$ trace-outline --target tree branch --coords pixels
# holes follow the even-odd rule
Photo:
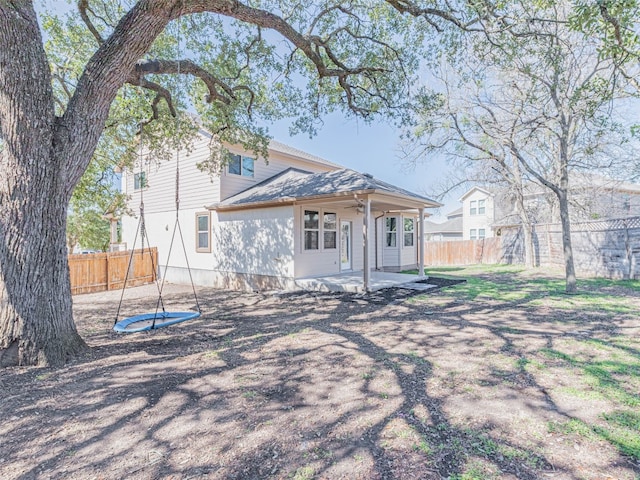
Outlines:
[[[94,13],[89,7],[89,0],[78,0],[78,9],[81,17],[84,22],[91,33],[97,41],[99,45],[103,44],[104,40],[99,32],[89,17],[88,12]]]

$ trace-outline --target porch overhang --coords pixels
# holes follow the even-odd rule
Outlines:
[[[423,200],[406,195],[374,189],[346,192],[337,192],[329,194],[294,197],[288,196],[262,201],[231,204],[218,203],[206,206],[205,209],[216,211],[230,211],[272,207],[285,205],[323,203],[343,203],[348,206],[360,206],[366,197],[370,199],[372,210],[387,212],[416,211],[422,208],[436,208],[442,206],[440,202]]]

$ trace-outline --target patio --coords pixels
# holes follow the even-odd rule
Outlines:
[[[364,291],[363,284],[363,271],[354,271],[331,275],[327,275],[308,277],[296,279],[295,282],[300,289],[308,291],[322,291],[326,292],[330,291],[362,293]],[[376,271],[371,271],[369,285],[369,291],[374,291],[386,288],[396,287],[400,287],[418,290],[425,290],[436,287],[427,283],[415,283],[419,281],[427,279],[429,277],[420,277],[416,275]]]

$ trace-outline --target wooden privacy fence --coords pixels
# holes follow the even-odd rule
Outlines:
[[[433,266],[460,265],[485,264],[490,264],[501,263],[503,260],[503,251],[500,237],[477,240],[426,242],[425,247],[425,264]]]
[[[154,282],[157,274],[153,267],[158,265],[158,255],[156,246],[149,249],[138,249],[134,251],[130,269],[128,270],[131,251],[88,254],[77,254],[68,256],[72,295],[76,294],[119,289],[123,288],[125,280],[127,286],[136,286]]]

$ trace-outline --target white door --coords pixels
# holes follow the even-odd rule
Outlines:
[[[344,221],[344,220],[340,222],[341,226],[340,231],[340,247],[341,269],[343,271],[352,269],[352,253],[351,230],[351,221]]]

